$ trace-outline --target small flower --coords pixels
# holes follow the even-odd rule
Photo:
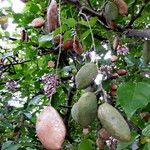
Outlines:
[[[42,77],[42,81],[45,83],[44,88],[45,93],[49,96],[47,97],[51,97],[55,92],[56,94],[56,86],[58,86],[61,82],[58,76],[59,75],[53,74],[50,74],[46,75]]]
[[[119,45],[117,48],[117,52],[118,56],[119,54],[126,55],[129,51],[128,47],[124,45]]]
[[[8,80],[6,83],[6,87],[11,90],[18,88],[17,87],[17,82],[13,80]]]

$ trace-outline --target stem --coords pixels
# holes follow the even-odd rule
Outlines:
[[[61,19],[61,0],[59,0],[59,19],[60,29],[60,33],[62,33]],[[56,75],[58,71],[59,60],[60,60],[61,51],[62,47],[60,46],[59,49],[58,57],[56,67]],[[60,38],[60,43],[58,44],[61,45],[62,41],[62,38]]]

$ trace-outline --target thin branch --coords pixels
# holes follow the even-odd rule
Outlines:
[[[140,29],[142,30],[138,29],[140,30],[136,29],[129,29],[123,32],[123,34],[125,34],[127,36],[131,37],[135,37],[146,38],[150,39],[150,29]]]
[[[140,10],[136,15],[132,16],[130,21],[125,27],[126,29],[131,28],[134,23],[141,15],[144,10],[144,9],[147,5],[149,2],[150,1],[145,1],[145,3],[143,3],[140,9]]]

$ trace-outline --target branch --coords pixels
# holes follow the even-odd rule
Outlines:
[[[123,32],[126,36],[133,37],[137,37],[146,38],[150,39],[150,29],[142,29],[144,30],[140,29],[142,30],[138,29],[140,30],[136,29],[129,29]]]
[[[144,9],[147,5],[149,2],[150,1],[145,1],[145,3],[143,3],[139,12],[140,13],[135,14],[137,15],[132,16],[130,21],[125,27],[126,29],[131,28],[133,24],[136,20],[137,19],[139,18],[144,10]]]

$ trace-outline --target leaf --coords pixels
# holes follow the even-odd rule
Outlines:
[[[82,140],[82,141],[79,146],[79,150],[92,150],[92,143],[89,139],[86,139]]]
[[[42,95],[39,95],[35,96],[31,101],[30,99],[29,105],[36,105],[40,103]]]
[[[17,150],[21,147],[20,146],[19,144],[13,144],[13,141],[8,141],[2,144],[2,150]]]
[[[149,142],[146,144],[145,145],[143,149],[144,150],[149,150],[150,148],[150,142]]]
[[[142,130],[142,134],[145,136],[150,137],[150,124],[148,125]]]
[[[91,27],[93,27],[96,23],[98,19],[97,17],[95,17],[91,18],[91,20],[89,22]]]
[[[73,18],[69,18],[66,22],[67,25],[71,27],[74,27],[76,23],[75,19]]]
[[[85,40],[88,36],[90,34],[90,30],[86,30],[81,36],[81,39]]]
[[[47,45],[50,43],[51,43],[51,42],[53,38],[53,33],[48,33],[50,34],[44,35],[42,36],[38,39],[39,43],[40,46]]]
[[[144,83],[145,82],[140,82],[138,83],[127,83],[123,84],[119,87],[117,91],[118,99],[118,100],[120,104],[123,108],[129,118],[135,113],[137,109],[142,108],[148,104],[149,101],[150,103],[150,84]]]

